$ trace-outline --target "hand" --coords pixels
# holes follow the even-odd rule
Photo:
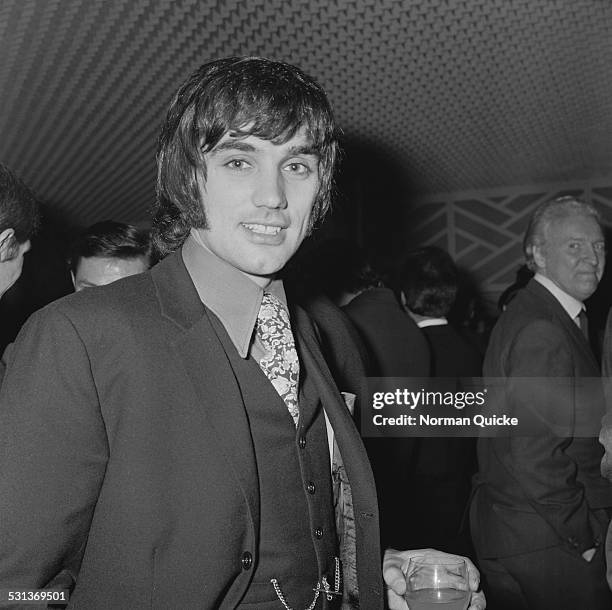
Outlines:
[[[404,570],[407,569],[410,558],[416,556],[423,556],[432,559],[438,558],[442,560],[457,556],[432,549],[398,551],[393,549],[387,549],[384,556],[383,567],[383,576],[387,589],[387,596],[390,610],[407,610],[407,605],[403,597],[406,590],[406,584]],[[467,557],[460,557],[466,561],[469,585],[472,594],[468,610],[483,610],[487,607],[484,592],[478,590],[480,579],[479,571]]]

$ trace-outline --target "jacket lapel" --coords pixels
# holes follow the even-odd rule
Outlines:
[[[575,346],[584,359],[594,369],[593,376],[599,376],[599,367],[592,350],[588,342],[579,328],[553,294],[538,282],[532,279],[526,287],[535,296],[539,299],[544,301],[548,309],[568,335],[572,339]]]
[[[300,347],[300,354],[303,360],[303,364],[311,375],[319,393],[323,407],[329,419],[345,463],[350,474],[348,461],[354,464],[369,464],[367,456],[357,429],[327,366],[323,357],[311,323],[306,313],[297,307],[293,314],[294,327]],[[350,459],[349,454],[355,459]],[[371,480],[373,486],[373,476]]]
[[[185,373],[205,421],[202,433],[202,442],[216,442],[230,463],[247,502],[254,526],[259,523],[259,492],[254,449],[240,390],[227,355],[213,325],[212,318],[214,314],[208,312],[201,302],[178,251],[166,258],[152,270],[153,280],[157,290],[162,316],[173,324],[167,334],[169,346]],[[258,527],[254,527],[257,536]]]
[[[303,360],[319,391],[322,404],[331,424],[347,473],[349,480],[360,482],[353,490],[353,498],[357,511],[357,505],[363,510],[377,516],[377,508],[374,479],[364,447],[358,432],[326,365],[321,355],[318,347],[308,335],[298,330],[302,347],[301,353]]]

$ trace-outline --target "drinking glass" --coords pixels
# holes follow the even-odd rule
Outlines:
[[[461,558],[446,558],[417,556],[410,559],[406,575],[406,590],[405,599],[410,610],[467,610],[471,594],[469,590],[466,562]]]

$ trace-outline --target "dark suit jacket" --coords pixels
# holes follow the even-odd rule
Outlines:
[[[531,427],[532,435],[480,439],[478,443],[479,471],[476,494],[472,507],[472,532],[477,550],[482,557],[500,557],[562,544],[572,553],[579,554],[603,541],[603,534],[591,511],[612,506],[612,486],[599,475],[601,448],[589,427],[598,422],[603,410],[603,400],[597,363],[584,336],[553,295],[533,279],[515,298],[501,316],[492,334],[484,365],[484,376],[492,378],[537,378],[531,383],[527,379],[505,389],[502,406],[507,416],[517,416]]]
[[[368,356],[367,351],[358,333],[350,319],[343,310],[338,307],[329,299],[323,295],[319,295],[300,304],[309,315],[314,322],[319,334],[322,352],[339,389],[356,395],[361,391],[368,366]]]
[[[414,524],[414,538],[416,547],[425,545],[451,552],[473,556],[473,551],[470,547],[469,534],[464,526],[466,509],[469,502],[472,477],[476,471],[476,438],[449,437],[423,437],[416,439],[414,478],[412,486],[415,492],[409,508]],[[482,374],[482,361],[478,350],[458,333],[450,324],[421,327],[431,351],[431,377],[459,380],[453,387],[460,391],[474,391],[474,386],[464,378],[479,380]]]
[[[365,290],[354,298],[344,309],[359,333],[368,351],[370,367],[368,372],[371,376],[404,377],[428,377],[430,373],[430,353],[427,341],[416,324],[401,308],[391,289],[382,287]]]
[[[259,495],[254,451],[241,394],[223,347],[211,325],[212,313],[203,307],[178,252],[147,272],[101,288],[83,291],[51,304],[30,319],[12,350],[0,397],[0,588],[42,588],[61,572],[79,573],[70,608],[235,608],[249,585],[258,553]],[[302,310],[292,312],[303,364],[315,379],[324,408],[332,424],[352,487],[357,535],[357,567],[363,608],[382,608],[383,601],[374,482],[363,446],[321,355],[310,323]]]
[[[602,363],[606,401],[606,415],[602,422],[602,429],[600,435],[600,441],[605,449],[605,453],[602,459],[601,470],[603,476],[612,482],[612,314],[608,314],[606,326],[603,340]],[[609,527],[608,534],[606,541],[607,578],[609,586],[612,590],[612,522]]]
[[[361,407],[367,399],[365,380],[368,363],[368,356],[367,351],[357,331],[346,313],[325,296],[320,295],[306,301],[301,304],[313,321],[318,331],[322,353],[338,388],[342,392],[348,392],[357,396],[353,415],[355,423],[359,426]]]
[[[402,309],[392,291],[387,288],[367,289],[355,297],[344,309],[357,330],[368,352],[369,368],[369,376],[388,377],[428,377],[430,369],[430,354],[426,339],[414,321]],[[411,482],[415,443],[413,438],[387,437],[364,439],[374,472],[378,491],[381,522],[381,537],[383,545],[398,548],[411,548],[411,542],[414,538],[412,525],[406,521],[406,492]],[[367,417],[371,417],[371,411],[364,402],[364,410]]]
[[[426,326],[421,329],[429,344],[432,356],[432,377],[452,379],[463,379],[480,378],[482,374],[482,363],[478,350],[459,334],[450,324],[435,326]],[[420,439],[418,453],[417,474],[424,475],[454,478],[457,485],[468,477],[469,481],[475,470],[476,457],[475,452],[475,440],[471,438],[439,438],[432,437]],[[472,386],[465,388],[458,381],[457,390],[473,390]]]
[[[431,376],[441,378],[448,377],[480,377],[482,373],[482,360],[478,350],[454,329],[449,323],[445,325],[426,326],[421,329],[431,350]]]

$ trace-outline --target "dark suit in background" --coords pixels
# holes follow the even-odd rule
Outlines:
[[[321,349],[335,381],[341,392],[347,392],[360,396],[364,390],[364,383],[369,364],[369,358],[367,350],[357,330],[345,312],[324,295],[320,295],[306,300],[300,304],[312,318],[319,333]],[[359,410],[354,412],[356,424],[359,425]],[[359,409],[359,402],[355,405]]]
[[[464,518],[471,489],[471,479],[476,470],[476,442],[474,438],[449,437],[445,438],[422,437],[418,439],[414,479],[414,498],[410,505],[411,520],[419,526],[414,528],[414,543],[417,547],[429,544],[449,552],[474,555]],[[463,388],[461,379],[478,378],[482,375],[482,363],[479,351],[448,324],[419,325],[428,342],[431,352],[431,377],[457,379],[456,389],[460,391],[474,388]]]
[[[449,325],[448,318],[456,305],[460,280],[459,272],[449,253],[437,246],[425,246],[407,252],[396,277],[402,305],[426,338],[431,354],[430,376],[437,379],[429,383],[430,389],[443,392],[472,392],[477,390],[473,379],[481,376],[481,358],[477,349]],[[415,439],[416,449],[411,488],[414,492],[408,514],[417,546],[426,545],[426,540],[434,540],[435,544],[445,549],[474,556],[464,517],[471,486],[471,477],[475,470],[475,439],[458,436],[457,430],[447,431],[445,437],[433,436],[437,430],[423,427],[420,437]],[[463,413],[451,407],[450,412],[444,411],[443,416],[456,416]]]
[[[428,377],[430,368],[430,352],[426,339],[412,319],[404,312],[390,289],[382,287],[364,290],[343,308],[356,327],[368,351],[371,365],[368,375],[384,377]],[[406,518],[409,489],[412,473],[415,443],[412,438],[365,438],[364,443],[372,464],[379,498],[381,529],[381,540],[384,545],[398,545],[402,547],[411,544],[413,531]]]
[[[367,289],[360,293],[345,306],[344,310],[354,324],[366,347],[371,358],[369,373],[371,376],[428,377],[430,370],[430,350],[425,338],[413,320],[403,311],[392,290],[385,287]]]
[[[482,360],[479,352],[474,345],[457,332],[450,324],[419,327],[425,336],[431,351],[432,357],[431,376],[444,378],[445,377],[479,377],[482,373]]]
[[[483,438],[478,441],[479,470],[471,513],[472,534],[481,567],[490,582],[487,594],[494,608],[609,609],[612,602],[604,580],[603,541],[607,525],[606,510],[612,507],[612,487],[598,474],[602,451],[595,437],[586,435],[586,430],[603,410],[603,397],[597,384],[587,383],[583,389],[579,380],[599,377],[599,368],[584,335],[552,293],[534,279],[515,297],[501,316],[492,334],[484,364],[484,375],[488,378],[542,378],[528,386],[517,384],[512,393],[506,392],[503,413],[531,421],[533,433],[530,437],[508,435],[497,438]],[[507,573],[518,582],[531,605],[508,582]],[[580,555],[593,547],[597,551],[589,563]]]
[[[605,450],[605,453],[602,459],[601,470],[602,475],[612,482],[612,314],[610,312],[608,316],[603,339],[602,362],[602,371],[604,379],[604,386],[606,402],[606,414],[602,421],[602,428],[599,439]],[[612,590],[612,522],[609,526],[606,541],[607,578],[609,586]]]

